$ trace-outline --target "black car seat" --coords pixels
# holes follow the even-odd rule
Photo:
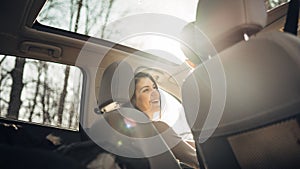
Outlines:
[[[186,79],[182,87],[183,104],[186,114],[187,120],[190,125],[196,144],[198,156],[202,168],[214,169],[223,168],[269,169],[278,168],[300,168],[300,146],[299,142],[300,138],[299,118],[300,112],[300,41],[296,36],[278,31],[262,33],[253,36],[247,41],[243,40],[243,32],[248,32],[248,26],[255,32],[259,30],[254,28],[263,28],[264,24],[261,20],[266,18],[266,11],[263,7],[265,1],[255,0],[199,0],[197,20],[194,24],[208,36],[216,47],[218,53],[196,67]],[[260,23],[257,27],[249,23]],[[232,42],[229,46],[227,42]]]
[[[120,156],[127,157],[128,161],[132,166],[137,165],[136,161],[141,163],[134,168],[180,168],[179,164],[166,144],[154,126],[145,115],[145,114],[131,107],[129,101],[129,89],[130,83],[134,76],[133,71],[130,65],[124,61],[120,61],[118,62],[114,62],[106,68],[103,74],[101,82],[99,98],[99,109],[103,115],[99,115],[99,119],[94,123],[90,129],[88,134],[93,141],[108,151]]]

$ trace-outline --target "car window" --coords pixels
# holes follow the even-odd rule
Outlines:
[[[104,0],[100,1],[96,0],[89,0],[85,1],[81,0],[77,1],[73,0],[68,1],[60,0],[50,0],[52,1],[47,1],[38,16],[37,19],[40,23],[62,29],[103,39],[112,40],[112,34],[118,34],[120,30],[116,30],[110,29],[109,24],[113,22],[118,21],[126,17],[136,15],[148,13],[153,13],[172,16],[179,18],[187,22],[191,22],[195,20],[198,0],[153,0],[149,1],[139,0],[127,0],[125,4],[123,0]]]
[[[171,32],[176,30],[176,27],[180,27],[187,24],[196,20],[196,16],[198,0],[153,0],[149,1],[141,0],[126,0],[125,4],[123,0],[104,0],[100,1],[94,0],[71,0],[67,1],[61,0],[48,0],[37,17],[37,21],[42,24],[61,29],[103,39],[150,53],[163,58],[168,54],[182,61],[188,60],[180,49],[180,42]],[[290,0],[265,0],[267,10],[273,9],[289,1]],[[128,25],[134,25],[129,28]],[[167,34],[165,29],[169,30]],[[183,25],[178,23],[184,22]],[[170,61],[175,60],[171,58]]]
[[[196,12],[198,0],[153,0],[149,1],[139,0],[126,0],[125,4],[123,0],[104,0],[100,1],[96,0],[89,0],[85,1],[81,0],[77,1],[73,0],[68,1],[60,0],[55,0],[51,1],[47,1],[38,16],[37,21],[42,24],[57,28],[90,36],[110,41],[163,57],[168,53],[182,61],[186,60],[186,58],[180,49],[180,43],[175,39],[161,35],[160,30],[158,34],[144,29],[155,27],[154,29],[168,29],[161,26],[157,22],[169,24],[171,30],[173,28],[169,23],[171,18],[173,23],[180,22],[193,22],[196,18]],[[141,33],[140,31],[145,32],[149,33]],[[136,20],[144,20],[141,22]],[[161,51],[166,51],[163,53],[159,52]],[[148,20],[148,22],[143,21]],[[128,25],[133,25],[129,27]],[[138,27],[142,29],[141,31]]]
[[[265,2],[267,10],[271,10],[281,5],[290,1],[291,0],[265,0]]]
[[[5,118],[24,121],[46,125],[70,129],[73,130],[78,130],[79,126],[79,117],[82,86],[82,73],[80,69],[76,67],[55,63],[11,56],[1,55],[0,56],[0,117]]]
[[[171,126],[174,131],[185,140],[193,140],[193,137],[189,126],[187,122],[183,106],[182,105],[175,97],[165,91],[161,89],[159,89],[161,96],[161,116],[157,113],[154,118],[153,120],[155,121],[159,121],[160,120],[165,122],[170,126]]]

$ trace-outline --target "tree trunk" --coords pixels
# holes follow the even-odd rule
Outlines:
[[[79,20],[80,19],[81,9],[83,4],[83,0],[78,0],[77,4],[78,4],[77,14],[75,23],[74,32],[77,32],[78,28]]]
[[[75,108],[74,103],[72,103],[70,112],[68,113],[70,113],[69,118],[68,128],[71,128],[73,123],[73,120],[75,112]]]
[[[76,0],[70,0],[70,5],[71,3],[70,8],[70,15],[69,30],[71,31],[72,30],[72,26],[74,14],[74,1]]]
[[[69,78],[70,66],[66,66],[65,73],[64,73],[65,75],[64,84],[62,92],[60,96],[59,106],[58,109],[59,107],[58,112],[58,126],[61,126],[62,122],[63,110],[64,110],[65,100],[67,94],[68,78]]]
[[[34,95],[32,109],[31,107],[29,118],[28,117],[29,122],[32,122],[32,119],[36,105],[37,105],[37,98],[39,94],[39,89],[41,82],[41,78],[40,80],[42,73],[42,63],[43,62],[39,61],[37,67],[38,75],[36,85],[35,91]]]
[[[22,103],[21,99],[21,95],[23,88],[24,85],[22,81],[23,79],[23,74],[25,62],[26,62],[24,58],[16,58],[15,65],[14,69],[10,72],[10,73],[12,77],[12,86],[10,95],[10,99],[9,104],[7,117],[10,118],[14,119],[18,119],[19,113],[20,108]]]
[[[7,56],[5,54],[4,56],[0,61],[0,117],[2,117],[2,112],[5,112],[3,111],[8,109],[6,108],[5,108],[4,104],[8,104],[7,105],[10,103],[6,100],[5,99],[3,95],[1,95],[2,91],[4,91],[4,83],[3,83],[7,76],[8,78],[9,74],[7,70],[6,72],[5,68],[4,70],[2,64],[5,60]]]
[[[65,100],[67,93],[68,80],[69,76],[70,66],[66,66],[65,73],[64,85],[63,90],[60,96],[59,106],[58,113],[58,126],[60,126],[62,125],[63,109],[64,111]],[[79,21],[81,12],[81,9],[83,4],[83,0],[78,0],[77,3],[78,7],[77,10],[77,14],[75,22],[74,31],[75,32],[77,32],[78,28]],[[73,16],[71,13],[71,18],[72,20]]]
[[[101,32],[101,39],[103,39],[105,34],[105,32],[104,32],[106,28],[108,20],[110,16],[110,11],[114,2],[114,0],[109,0],[109,3],[106,15],[105,16],[104,24],[103,24]]]
[[[43,115],[42,114],[43,120],[43,124],[50,124],[51,122],[50,116],[49,113],[50,102],[49,104],[50,90],[48,85],[49,81],[48,83],[47,73],[48,67],[47,63],[43,62],[43,65],[42,65],[44,73],[43,87],[43,92],[41,98],[42,107]]]

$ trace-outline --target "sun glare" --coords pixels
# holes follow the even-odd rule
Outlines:
[[[136,36],[126,40],[121,43],[127,46],[136,47],[142,51],[152,54],[177,64],[181,64],[187,60],[186,56],[185,56],[180,47],[180,43],[174,39],[168,37],[157,35],[144,35],[140,36]]]

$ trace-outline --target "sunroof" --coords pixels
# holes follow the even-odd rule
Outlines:
[[[170,53],[174,53],[174,51],[178,51],[179,42],[177,42],[176,38],[167,38],[168,36],[161,32],[166,31],[168,35],[168,30],[159,30],[162,29],[172,29],[172,24],[179,24],[191,22],[195,20],[198,0],[125,0],[70,0],[48,0],[37,18],[38,22],[42,24],[74,32],[115,42],[141,50],[146,49],[151,53],[151,48],[155,49],[157,55],[157,50],[159,50]],[[180,52],[177,57],[183,61],[185,56]],[[164,45],[171,41],[174,46]],[[170,27],[165,27],[167,23]]]
[[[112,0],[54,0],[48,0],[38,16],[37,20],[42,24],[61,29],[103,39],[128,46],[157,55],[164,55],[175,56],[182,61],[186,59],[180,48],[180,43],[176,36],[181,28],[186,24],[195,20],[198,0]],[[265,0],[266,5],[268,10],[276,8],[289,0]]]

